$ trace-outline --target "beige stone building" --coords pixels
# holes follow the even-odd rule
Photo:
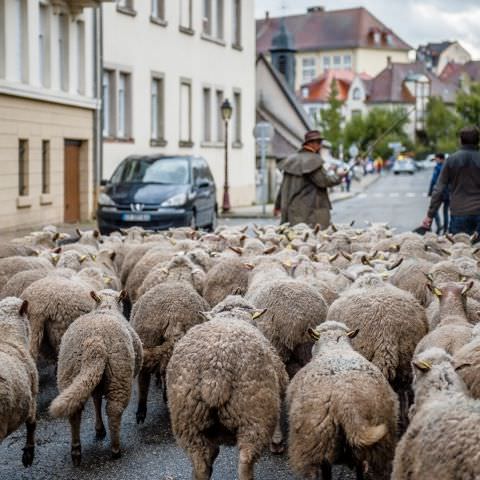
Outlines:
[[[455,64],[464,65],[472,60],[470,53],[457,41],[443,41],[445,42],[434,43],[430,43],[420,46],[417,50],[417,60],[423,62],[429,70],[438,75],[441,75],[447,65],[452,63]]]
[[[98,40],[96,36],[97,14],[95,7],[101,0],[0,0],[0,166],[0,230],[14,230],[67,221],[72,223],[92,217],[94,203],[94,187],[96,176],[93,162],[99,157],[99,137],[95,135],[95,125],[99,123],[99,117],[96,113],[100,107],[95,80]]]
[[[296,54],[296,68],[295,91],[299,90],[301,85],[309,83],[328,70],[351,70],[355,73],[365,73],[373,77],[385,68],[389,62],[400,62],[404,63],[409,61],[409,51],[413,49],[389,28],[363,7],[340,10],[326,10],[321,7],[308,8],[307,14],[287,16],[284,20],[288,31],[293,37]],[[257,54],[268,54],[272,46],[272,39],[278,31],[281,22],[281,18],[272,18],[267,15],[264,19],[257,20]]]

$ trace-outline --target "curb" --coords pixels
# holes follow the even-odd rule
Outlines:
[[[219,220],[234,220],[263,219],[277,219],[272,215],[267,213],[266,215],[260,214],[249,214],[251,215],[241,213],[237,214],[233,212],[225,215],[219,215]],[[372,179],[361,191],[349,193],[339,198],[334,198],[330,200],[332,204],[340,202],[354,198],[360,194],[363,193],[374,184],[383,176],[380,175],[375,175]]]

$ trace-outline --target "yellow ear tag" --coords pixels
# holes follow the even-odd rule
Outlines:
[[[441,290],[436,287],[435,286],[433,291],[434,293],[437,297],[441,297],[442,295],[442,294]]]

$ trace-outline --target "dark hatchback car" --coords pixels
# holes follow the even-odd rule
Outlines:
[[[129,156],[120,163],[109,181],[102,181],[105,190],[99,196],[97,215],[98,227],[102,234],[108,234],[117,230],[134,226],[140,226],[149,230],[165,230],[171,228],[186,226],[209,229],[215,228],[217,215],[216,188],[208,163],[202,157],[186,156]]]

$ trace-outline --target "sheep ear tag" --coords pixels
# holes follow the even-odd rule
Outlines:
[[[437,297],[441,297],[443,295],[440,289],[436,287],[434,287],[433,290],[433,292]]]
[[[311,328],[310,327],[307,331],[309,335],[314,341],[318,341],[320,337],[320,333],[317,331]]]
[[[26,315],[28,311],[28,301],[26,300],[24,300],[20,307],[19,311],[19,315],[22,316]]]
[[[267,312],[267,309],[263,309],[259,310],[254,310],[252,313],[252,320],[256,320],[262,316]]]
[[[423,372],[425,372],[429,371],[432,367],[431,363],[421,360],[423,361],[416,361],[412,362],[414,366],[415,367],[419,370]]]
[[[355,338],[358,334],[359,333],[359,329],[357,329],[355,330],[349,331],[347,334],[347,336],[351,339]]]

